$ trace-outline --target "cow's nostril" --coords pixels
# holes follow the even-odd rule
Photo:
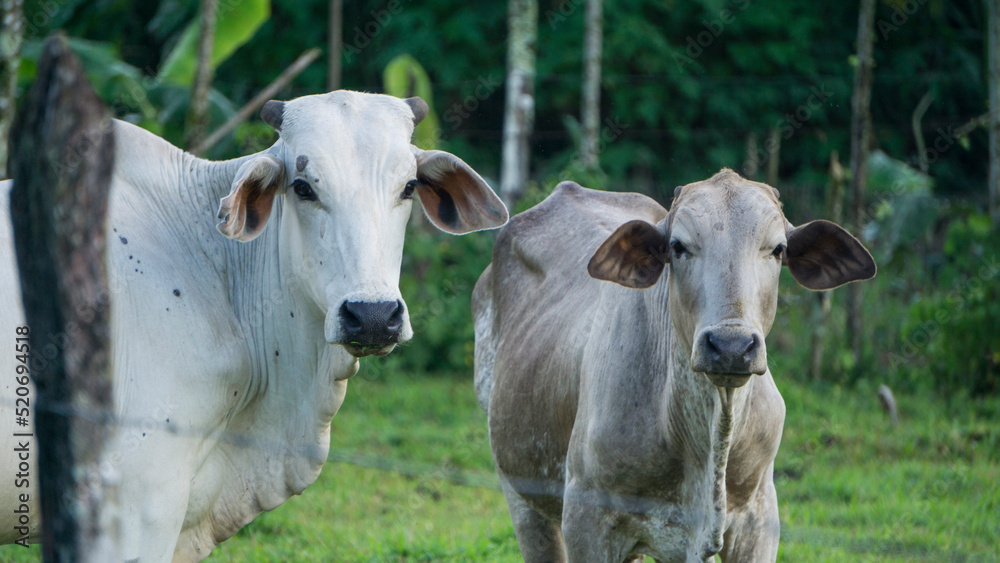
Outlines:
[[[347,301],[343,303],[339,311],[342,329],[350,344],[371,346],[388,344],[397,342],[403,327],[403,318],[405,307],[400,300],[375,302],[361,302]]]
[[[395,308],[391,313],[386,323],[386,327],[392,334],[398,334],[402,327],[404,306],[401,300],[396,300],[395,304]]]
[[[342,325],[345,331],[350,334],[360,333],[363,329],[363,323],[359,314],[354,310],[359,303],[346,302],[341,305],[340,314]]]

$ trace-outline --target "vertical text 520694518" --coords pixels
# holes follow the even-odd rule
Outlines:
[[[14,370],[15,384],[15,406],[14,411],[15,423],[13,436],[15,444],[13,454],[18,457],[17,470],[13,477],[18,499],[13,509],[16,524],[14,528],[19,536],[15,542],[27,548],[31,516],[29,512],[30,488],[30,449],[32,433],[30,429],[30,416],[29,357],[30,359],[29,330],[28,326],[20,326],[15,329],[15,344],[16,360]]]

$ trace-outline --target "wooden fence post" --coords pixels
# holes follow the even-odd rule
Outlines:
[[[112,413],[109,366],[109,294],[105,266],[105,221],[114,154],[113,124],[85,76],[81,66],[62,35],[47,41],[35,81],[17,117],[12,134],[11,171],[15,184],[11,194],[11,209],[19,273],[32,353],[38,355],[44,350],[44,362],[35,362],[32,374],[37,390],[33,407],[37,440],[44,560],[48,562],[117,561],[112,487],[105,487],[110,477],[102,465],[104,443]]]

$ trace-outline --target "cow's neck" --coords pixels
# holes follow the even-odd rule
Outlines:
[[[666,331],[670,362],[664,367],[665,380],[660,401],[660,409],[666,441],[671,450],[671,455],[680,457],[684,470],[684,477],[680,492],[680,502],[693,512],[697,540],[693,543],[707,556],[718,552],[722,549],[727,510],[726,478],[728,461],[734,434],[743,424],[753,383],[753,379],[744,387],[723,392],[709,382],[705,375],[692,370],[690,366],[690,349],[677,336],[669,314],[667,283],[662,283],[647,291],[645,297],[648,307],[663,315],[650,317],[664,320],[661,330]]]
[[[277,197],[268,224],[259,237],[250,243],[230,241],[217,232],[214,241],[220,248],[221,265],[235,316],[245,342],[247,370],[241,380],[245,386],[244,399],[234,409],[228,426],[233,433],[251,433],[262,441],[262,453],[273,453],[273,446],[286,449],[283,483],[276,482],[266,487],[275,489],[273,493],[261,492],[266,496],[277,495],[263,504],[264,510],[303,490],[316,479],[328,453],[330,422],[342,403],[349,377],[357,371],[358,362],[339,346],[331,346],[325,340],[323,328],[325,314],[300,286],[288,262],[288,252],[284,248],[283,197]],[[227,195],[239,166],[250,157],[216,163],[201,161],[200,173],[206,177],[205,184],[217,208],[219,199]]]

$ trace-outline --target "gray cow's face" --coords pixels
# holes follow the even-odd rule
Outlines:
[[[787,264],[796,280],[809,289],[828,289],[852,281],[871,278],[875,273],[875,264],[867,250],[847,232],[833,223],[818,220],[794,229],[783,216],[776,191],[766,185],[746,180],[726,169],[710,179],[678,188],[668,218],[657,227],[638,220],[624,224],[597,250],[588,268],[593,277],[643,289],[655,284],[667,263],[670,267],[669,307],[677,344],[689,351],[692,370],[703,373],[718,387],[740,387],[753,375],[767,372],[765,339],[775,319],[780,268]]]
[[[715,384],[722,386],[741,386],[751,374],[762,374],[767,370],[765,338],[772,326],[776,310],[779,274],[787,245],[785,223],[774,192],[766,186],[737,179],[734,174],[730,182],[703,182],[683,187],[672,208],[668,250],[671,268],[670,285],[670,309],[676,335],[690,351],[693,370],[708,373]]]
[[[398,288],[405,229],[414,196],[420,197],[431,223],[454,235],[503,225],[507,219],[507,210],[481,177],[457,157],[440,151],[421,151],[409,144],[415,123],[427,113],[426,105],[418,99],[402,100],[387,96],[341,91],[300,98],[287,102],[268,102],[261,116],[281,133],[281,138],[271,149],[247,161],[240,169],[229,196],[221,202],[219,231],[232,238],[246,242],[258,236],[265,226],[277,195],[285,197],[281,211],[281,267],[325,315],[324,336],[329,344],[340,345],[355,356],[382,355],[412,336],[407,309]]]

